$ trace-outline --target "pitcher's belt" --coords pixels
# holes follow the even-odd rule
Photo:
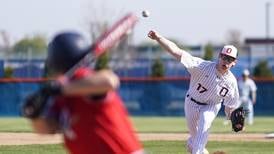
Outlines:
[[[190,100],[199,105],[208,105],[206,103],[202,103],[196,100],[188,94],[187,93],[187,97],[190,97]]]

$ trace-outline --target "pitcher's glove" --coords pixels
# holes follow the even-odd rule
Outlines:
[[[244,126],[245,114],[245,110],[244,112],[243,107],[240,107],[238,108],[233,111],[232,110],[231,117],[232,129],[236,132],[243,130]]]
[[[27,118],[32,119],[34,119],[40,116],[43,112],[46,105],[48,101],[49,97],[59,95],[61,94],[61,84],[55,81],[52,81],[47,83],[40,89],[34,93],[29,95],[25,100],[25,101],[22,107],[22,115]]]

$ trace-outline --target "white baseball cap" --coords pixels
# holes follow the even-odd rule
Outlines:
[[[234,58],[237,58],[237,48],[235,46],[231,45],[225,45],[222,50],[221,53],[222,54],[230,56]]]
[[[250,73],[248,69],[244,69],[242,73],[243,75],[248,76],[250,75]]]

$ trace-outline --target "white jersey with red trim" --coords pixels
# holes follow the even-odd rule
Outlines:
[[[187,69],[191,76],[190,81],[189,89],[185,98],[185,115],[190,136],[187,142],[188,151],[194,154],[201,154],[205,149],[210,128],[213,121],[216,117],[221,107],[221,101],[226,106],[231,108],[235,108],[239,106],[238,100],[239,96],[238,90],[237,81],[234,75],[229,71],[223,75],[219,74],[216,68],[217,62],[206,61],[200,58],[192,56],[188,53],[182,50],[181,62]]]
[[[209,130],[213,121],[216,117],[221,107],[221,101],[227,107],[228,107],[226,111],[238,107],[238,102],[239,94],[238,90],[237,81],[233,74],[229,71],[223,74],[218,73],[217,66],[220,65],[228,65],[227,69],[229,69],[236,64],[237,53],[237,49],[232,45],[226,45],[220,53],[219,61],[215,62],[206,61],[200,58],[191,55],[185,51],[181,49],[174,43],[163,37],[154,31],[150,31],[148,35],[151,39],[155,40],[168,52],[172,55],[184,65],[187,69],[191,76],[189,88],[185,98],[184,107],[185,113],[185,117],[187,121],[187,125],[190,136],[187,141],[187,150],[192,154],[201,154],[206,152],[205,146],[208,138]]]
[[[237,107],[239,105],[237,99],[238,101],[239,95],[237,81],[234,75],[229,71],[223,75],[218,72],[216,68],[217,62],[206,61],[200,58],[192,56],[188,52],[183,52],[183,55],[181,59],[181,63],[186,67],[191,76],[190,81],[189,89],[188,91],[188,95],[197,101],[202,103],[209,104],[217,104],[223,102],[224,105],[233,108]]]

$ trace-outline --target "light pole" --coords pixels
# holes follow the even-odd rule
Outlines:
[[[270,17],[269,19],[270,15],[269,13],[270,11],[270,7],[271,3],[270,2],[266,2],[265,7],[266,7],[265,11],[266,10],[265,14],[266,20],[265,18],[266,22],[265,24],[266,28],[266,43],[265,41],[266,47],[266,53],[269,55],[271,55],[270,50],[270,43],[269,45],[270,41],[269,43],[270,35],[270,25],[269,27],[270,21]]]
[[[269,24],[270,22],[270,18],[268,17],[270,17],[269,13],[269,9],[271,4],[270,2],[266,2],[266,7],[265,5],[266,9],[266,13],[265,11],[266,15],[265,13],[266,21],[266,26],[265,24],[266,28],[266,39],[269,39],[270,35],[270,28]]]

